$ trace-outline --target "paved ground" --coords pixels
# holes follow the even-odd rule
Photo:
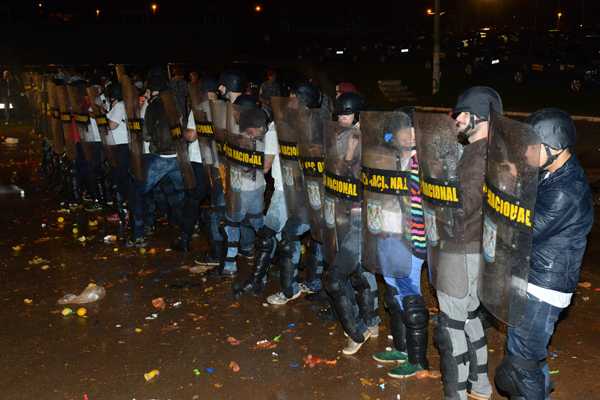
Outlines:
[[[371,354],[390,345],[385,314],[381,337],[370,341],[355,357],[343,356],[340,351],[345,339],[338,323],[319,320],[316,315],[319,306],[303,298],[283,307],[266,306],[262,298],[250,297],[235,301],[230,294],[231,282],[191,273],[183,267],[192,265],[192,258],[167,251],[166,246],[174,233],[166,226],[162,226],[145,254],[103,241],[104,236],[117,233],[117,226],[106,221],[103,214],[91,215],[84,212],[62,213],[56,197],[35,174],[38,146],[32,144],[26,128],[0,128],[0,136],[20,137],[18,146],[0,145],[0,185],[18,184],[25,192],[24,199],[18,194],[0,194],[0,352],[0,386],[2,399],[127,399],[441,399],[440,379],[398,381],[387,378],[386,369],[371,359]],[[585,260],[582,282],[589,282],[589,288],[581,287],[559,327],[550,349],[553,355],[549,362],[557,387],[554,398],[560,400],[600,398],[600,386],[597,375],[600,353],[597,345],[600,332],[600,274],[596,268],[600,250],[600,230],[597,224],[591,237],[591,244]],[[77,293],[92,281],[107,289],[104,300],[86,306],[87,317],[65,316],[56,301],[66,293]],[[494,370],[503,353],[503,333],[490,328],[490,370]],[[335,365],[320,364],[311,368],[303,361],[309,354],[329,360],[335,360]],[[434,370],[439,366],[438,352],[430,345],[430,357]],[[163,296],[167,307],[161,311],[154,308],[151,301]],[[159,376],[147,383],[143,374],[155,369],[161,371]],[[205,243],[202,234],[194,242],[195,253],[200,253]],[[257,348],[257,341],[268,340],[273,348]],[[433,312],[436,306],[428,288],[428,301]],[[239,372],[234,372],[232,362],[239,364]],[[266,293],[275,291],[273,282]]]

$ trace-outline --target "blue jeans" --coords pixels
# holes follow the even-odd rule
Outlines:
[[[225,241],[224,240],[220,227],[221,221],[224,221],[226,203],[221,179],[218,169],[211,166],[209,169],[211,175],[212,185],[210,189],[210,195],[211,209],[209,214],[210,228],[210,240],[212,243]]]
[[[545,360],[547,356],[547,348],[562,309],[551,305],[528,293],[525,314],[518,326],[508,328],[507,349],[507,354],[531,361],[540,361],[539,369],[528,369],[515,367],[519,375],[518,387],[525,399],[530,400],[543,400],[549,398],[550,384],[549,368]]]
[[[421,271],[424,260],[418,258],[414,256],[411,256],[411,267],[410,274],[405,277],[399,277],[385,276],[383,277],[386,285],[386,291],[388,286],[395,289],[394,301],[402,310],[403,306],[402,299],[407,296],[412,296],[421,295],[421,289],[420,285],[421,275]]]
[[[145,182],[136,182],[135,185],[133,207],[133,238],[134,240],[143,236],[144,232],[145,206],[147,199],[153,189],[165,178],[169,179],[172,186],[172,190],[167,196],[167,200],[172,213],[174,214],[174,223],[181,223],[181,212],[185,194],[183,180],[176,157],[166,158],[152,154],[147,157],[147,174]]]
[[[242,234],[241,229],[243,224],[251,226],[252,232],[256,232],[263,226],[264,222],[263,208],[264,204],[264,187],[257,190],[241,192],[241,198],[240,211],[233,213],[226,212],[225,218],[226,218],[225,232],[227,237],[227,251],[224,266],[224,270],[230,273],[237,272],[236,256],[238,255]]]

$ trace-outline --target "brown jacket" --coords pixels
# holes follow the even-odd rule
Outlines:
[[[480,253],[483,227],[483,189],[486,166],[487,150],[487,138],[476,141],[464,147],[464,151],[458,164],[459,196],[462,202],[462,208],[463,218],[458,222],[463,224],[462,229],[464,242],[468,253]]]

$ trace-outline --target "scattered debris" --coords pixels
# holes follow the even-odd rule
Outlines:
[[[156,378],[160,375],[160,371],[158,369],[154,369],[144,374],[144,379],[148,382]]]
[[[67,307],[63,309],[61,313],[64,316],[68,316],[73,314],[73,310],[70,308]]]
[[[103,239],[104,243],[111,244],[112,244],[116,243],[118,239],[116,235],[106,235]]]
[[[229,336],[227,339],[227,343],[228,343],[233,346],[237,346],[241,344],[241,342],[237,339],[235,337]]]
[[[310,368],[314,368],[317,365],[322,364],[330,366],[334,366],[337,364],[337,360],[335,359],[330,360],[321,358],[317,356],[313,356],[312,354],[308,354],[307,356],[303,358],[304,364]]]
[[[152,300],[152,305],[155,309],[163,311],[166,307],[166,304],[163,297],[159,297]]]
[[[25,304],[30,305],[33,303],[33,300],[28,298],[25,298],[24,301]]]
[[[436,370],[421,370],[423,371],[418,371],[416,374],[416,378],[419,379],[429,379],[427,378],[436,379],[440,379],[441,375],[440,371]]]
[[[254,345],[254,349],[258,350],[273,349],[277,347],[277,343],[274,343],[266,339],[258,341],[257,341],[255,347]]]
[[[28,264],[31,265],[37,265],[47,263],[49,263],[49,261],[37,256],[35,256],[32,260],[28,261]]]
[[[85,317],[87,314],[87,309],[83,307],[81,307],[77,309],[77,315],[81,317]]]
[[[104,287],[95,284],[95,283],[91,283],[78,295],[76,295],[71,293],[67,294],[58,300],[58,304],[64,305],[65,304],[82,304],[91,303],[100,300],[105,296],[106,292]]]
[[[236,373],[240,371],[240,367],[238,363],[234,361],[231,361],[228,366],[232,371]]]

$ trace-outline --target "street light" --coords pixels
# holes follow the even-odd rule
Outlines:
[[[262,6],[259,4],[257,4],[256,6],[255,4],[254,10],[257,14],[258,13],[262,12]]]
[[[558,11],[556,15],[557,15],[557,30],[560,30],[560,22],[563,15],[564,14],[560,11]]]
[[[155,3],[152,3],[150,7],[153,14],[156,14],[158,7],[159,6]]]
[[[100,11],[101,13],[100,9],[96,9],[95,12],[96,17],[99,17],[100,15]]]

